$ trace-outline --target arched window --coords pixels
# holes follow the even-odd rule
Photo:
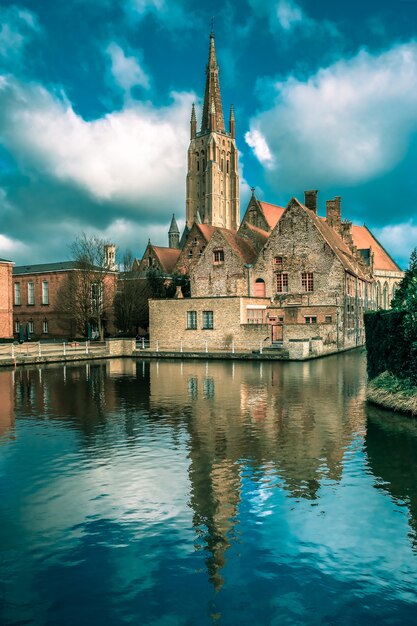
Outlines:
[[[388,287],[387,283],[384,284],[383,295],[383,308],[386,309],[388,308]]]
[[[254,296],[257,297],[265,297],[266,291],[265,285],[265,281],[261,278],[257,278],[255,282],[254,289]]]

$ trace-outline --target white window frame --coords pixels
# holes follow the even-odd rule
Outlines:
[[[21,286],[20,282],[16,282],[15,284],[14,282],[14,304],[17,305],[21,305]]]
[[[49,282],[45,280],[43,281],[42,282],[42,305],[49,305]]]
[[[35,303],[35,286],[33,281],[29,281],[27,284],[27,299],[28,305],[34,305]]]

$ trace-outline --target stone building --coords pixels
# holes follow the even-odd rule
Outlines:
[[[10,340],[13,336],[13,317],[12,294],[12,278],[13,262],[4,259],[0,259],[0,340]]]
[[[60,290],[70,274],[83,271],[75,260],[66,262],[50,263],[27,266],[17,266],[13,268],[13,330],[16,340],[21,336],[37,339],[80,337],[86,336],[87,330],[83,334],[76,330],[72,316],[62,310],[60,299]],[[103,293],[101,297],[112,305],[117,279],[117,272],[110,269],[104,278]],[[114,334],[113,312],[112,306],[108,306],[103,317],[105,333]],[[95,293],[90,293],[92,299]]]
[[[190,273],[191,299],[150,302],[150,337],[167,346],[180,343],[194,349],[211,342],[212,348],[251,341],[288,347],[290,343],[305,340],[316,352],[335,351],[364,343],[363,311],[379,307],[388,308],[403,273],[366,226],[357,226],[342,218],[340,196],[327,201],[325,217],[318,215],[317,190],[306,191],[303,203],[294,198],[284,207],[257,200],[254,189],[241,224],[239,218],[239,195],[234,113],[232,108],[227,133],[224,123],[214,39],[211,33],[201,129],[198,133],[194,105],[191,117],[191,133],[188,157],[186,211],[186,226],[179,243],[176,222],[171,224],[169,235],[170,248],[159,249],[149,244],[141,264],[142,272],[154,263],[168,271],[168,265],[172,265],[172,272]]]

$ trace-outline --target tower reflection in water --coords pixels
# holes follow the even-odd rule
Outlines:
[[[258,363],[151,361],[116,360],[64,367],[32,368],[0,372],[0,396],[2,403],[0,426],[2,439],[20,434],[15,427],[15,412],[21,419],[56,420],[81,434],[80,445],[93,446],[100,436],[100,446],[120,446],[124,441],[133,454],[141,454],[141,436],[145,424],[156,440],[170,431],[172,442],[186,441],[189,461],[172,470],[172,481],[184,480],[179,472],[188,467],[188,502],[195,538],[194,545],[197,552],[203,553],[210,580],[217,590],[222,587],[229,550],[237,549],[241,540],[241,510],[246,503],[248,479],[257,486],[260,494],[278,487],[287,498],[314,504],[320,496],[323,484],[336,483],[342,479],[347,451],[356,443],[361,447],[365,439],[366,464],[377,478],[376,486],[409,506],[411,527],[417,529],[417,497],[414,461],[417,450],[417,429],[414,424],[393,418],[392,422],[364,404],[365,361],[352,352],[340,356],[302,364]],[[268,515],[268,503],[266,499],[262,505],[262,515]],[[158,473],[155,467],[153,479],[158,480]],[[119,456],[117,462],[127,462]]]

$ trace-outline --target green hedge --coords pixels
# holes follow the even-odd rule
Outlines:
[[[387,311],[369,312],[365,314],[365,325],[368,371],[369,377],[373,378],[386,371],[400,378],[409,378],[413,383],[417,383],[417,345],[405,336],[403,323],[404,321],[405,311],[398,311]]]

